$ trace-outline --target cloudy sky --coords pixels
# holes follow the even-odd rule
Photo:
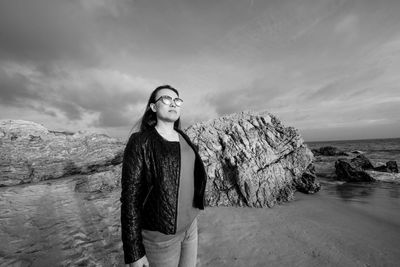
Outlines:
[[[352,0],[168,0],[1,0],[0,5],[0,119],[21,119],[37,122],[52,130],[88,130],[125,138],[142,113],[151,91],[158,85],[169,84],[177,88],[185,102],[182,117],[184,127],[196,122],[215,118],[219,116],[248,109],[269,111],[279,117],[284,124],[296,127],[307,141],[324,140],[400,137],[400,1]]]

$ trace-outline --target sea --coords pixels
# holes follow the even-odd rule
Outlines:
[[[378,139],[356,140],[348,140],[317,142],[306,142],[309,148],[313,149],[322,147],[327,146],[332,146],[337,148],[342,151],[349,152],[358,151],[363,153],[376,165],[385,163],[390,160],[395,160],[400,165],[400,138],[392,138],[390,139]]]
[[[0,188],[0,266],[123,266],[122,244],[120,234],[120,194],[118,190],[112,192],[87,194],[75,192],[76,177],[69,177],[60,179],[40,182],[35,184],[6,187]],[[369,215],[364,217],[376,223],[377,229],[400,229],[400,177],[396,174],[386,181],[371,183],[350,183],[340,182],[335,179],[334,166],[337,157],[316,157],[315,162],[318,180],[321,184],[321,190],[314,197],[310,196],[307,201],[316,201],[320,198],[338,204],[337,206],[350,208],[353,211]],[[333,146],[345,152],[357,151],[366,155],[372,162],[376,166],[393,159],[400,164],[400,138],[391,139],[357,140],[321,142],[306,142],[307,146],[312,149],[327,146]],[[393,245],[400,240],[398,236]]]

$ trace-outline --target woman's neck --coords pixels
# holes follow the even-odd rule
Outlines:
[[[159,121],[157,121],[157,125],[156,123],[155,127],[159,133],[163,133],[169,135],[174,133],[175,132],[174,127],[174,123],[165,122]]]

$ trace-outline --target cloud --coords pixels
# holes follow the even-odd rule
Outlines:
[[[102,110],[99,116],[98,120],[94,121],[92,125],[96,127],[118,127],[130,125],[132,124],[132,120],[130,119],[132,114],[130,114],[119,109],[108,109],[106,110]]]
[[[0,103],[4,105],[9,105],[22,106],[24,100],[28,99],[32,99],[37,100],[41,98],[40,94],[32,89],[31,83],[30,79],[22,74],[13,74],[9,73],[4,69],[0,67]]]
[[[327,101],[338,100],[351,101],[361,96],[369,91],[374,89],[370,87],[370,83],[374,81],[383,75],[384,70],[380,68],[374,68],[370,69],[348,69],[347,71],[352,74],[347,74],[337,73],[334,79],[316,90],[304,95],[307,101]],[[346,67],[342,67],[345,69]]]
[[[240,86],[235,89],[223,92],[217,92],[208,96],[207,99],[212,107],[213,106],[219,116],[231,113],[250,109],[257,110],[263,110],[272,106],[276,106],[278,102],[276,102],[277,99],[288,93],[289,88],[283,88],[280,86],[271,86],[261,80],[254,80],[249,86]]]
[[[107,69],[91,69],[71,70],[65,69],[54,72],[49,76],[37,69],[13,64],[8,64],[0,69],[0,95],[2,104],[30,108],[53,116],[57,114],[65,116],[70,120],[82,120],[88,114],[98,113],[98,118],[93,122],[87,122],[98,127],[111,127],[122,126],[131,120],[133,114],[144,107],[150,92],[158,83],[118,71]]]
[[[98,58],[95,41],[93,37],[94,29],[93,25],[90,20],[80,7],[72,1],[40,0],[32,1],[15,0],[11,1],[1,1],[0,6],[0,59],[15,61],[26,63],[33,62],[38,65],[52,64],[56,62],[63,61],[73,62],[85,65],[92,65],[98,63]]]
[[[343,17],[336,23],[335,27],[335,31],[336,33],[347,34],[353,34],[357,31],[358,27],[359,19],[357,15],[355,14],[347,14],[347,15]]]
[[[398,95],[399,73],[399,35],[398,2],[380,4],[373,1],[325,1],[306,0],[299,4],[292,1],[191,1],[175,0],[171,1],[43,0],[27,1],[26,0],[0,1],[0,110],[3,116],[20,115],[22,119],[49,121],[72,127],[105,129],[116,132],[133,123],[142,113],[150,92],[158,85],[168,83],[180,89],[185,101],[183,121],[192,123],[247,109],[269,110],[283,119],[286,124],[301,127],[345,125],[349,128],[355,120],[361,123],[378,123],[387,118],[388,123],[400,113],[396,106],[398,102],[388,103]],[[384,103],[378,109],[373,103]]]

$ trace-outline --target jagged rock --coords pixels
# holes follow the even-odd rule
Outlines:
[[[366,182],[373,181],[377,181],[375,175],[370,175],[376,173],[373,171],[383,172],[398,173],[397,161],[387,161],[386,165],[382,165],[377,167],[374,167],[370,160],[362,154],[361,154],[356,157],[350,160],[341,159],[335,162],[336,174],[339,180],[343,180],[351,182],[368,181]]]
[[[398,166],[396,161],[388,161],[386,164],[388,171],[389,172],[395,173],[399,173]]]
[[[397,162],[395,161],[389,161],[385,164],[387,165],[382,165],[374,168],[375,171],[386,172],[393,173],[397,173],[399,172]]]
[[[119,164],[114,166],[109,170],[92,174],[86,175],[78,180],[75,187],[75,191],[80,192],[88,193],[93,192],[100,192],[111,191],[120,186],[121,179],[121,173],[122,171],[121,164]]]
[[[304,193],[315,193],[319,191],[320,189],[320,184],[316,181],[315,168],[313,164],[310,164],[306,170],[301,177],[294,180],[295,184],[297,190]]]
[[[351,160],[354,166],[358,167],[364,170],[370,170],[374,169],[374,167],[370,160],[365,156],[365,155],[361,154],[356,157],[352,159]]]
[[[208,206],[230,206],[271,207],[277,203],[293,199],[294,192],[301,187],[303,192],[314,192],[318,190],[319,186],[314,177],[303,175],[312,163],[313,155],[295,129],[291,127],[284,127],[278,118],[270,114],[247,111],[222,117],[206,122],[196,124],[189,127],[186,132],[195,145],[199,146],[199,152],[205,164],[209,178],[206,188],[206,201]]]
[[[34,182],[77,174],[87,174],[109,170],[114,166],[122,162],[122,155],[124,146],[123,142],[107,136],[103,134],[98,134],[82,132],[77,133],[49,131],[44,127],[36,123],[22,120],[0,120],[0,147],[1,151],[0,160],[0,186],[6,186]]]
[[[335,169],[338,180],[341,180],[349,182],[368,182],[375,181],[375,179],[370,175],[361,167],[362,165],[366,163],[359,160],[352,161],[341,159],[340,159],[335,162]]]
[[[347,153],[342,151],[335,147],[331,146],[324,146],[326,147],[321,147],[318,149],[312,149],[313,154],[316,156],[345,156],[349,155]]]
[[[319,190],[312,167],[313,155],[295,129],[291,127],[284,127],[275,116],[265,113],[243,112],[204,123],[200,123],[189,127],[186,131],[193,141],[199,148],[209,176],[206,194],[208,205],[235,205],[255,207],[271,207],[276,203],[291,200],[296,190],[308,193],[313,193]],[[75,191],[82,192],[109,191],[119,187],[120,183],[122,155],[125,144],[115,139],[99,134],[60,132],[50,131],[38,124],[29,121],[0,121],[0,142],[2,154],[0,160],[0,184],[7,185],[26,183],[72,175],[78,176]]]

